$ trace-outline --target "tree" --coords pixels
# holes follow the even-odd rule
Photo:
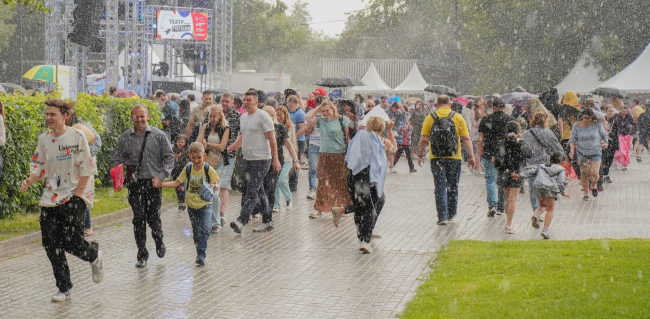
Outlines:
[[[46,7],[44,5],[41,1],[35,0],[2,0],[4,5],[14,8],[17,6],[21,6],[25,7],[29,9],[29,13],[33,13],[34,11],[43,12],[49,12],[49,9]]]
[[[10,40],[14,33],[16,25],[9,22],[14,18],[15,11],[11,9],[8,5],[4,5],[0,5],[0,53],[4,49],[8,47],[10,43]]]

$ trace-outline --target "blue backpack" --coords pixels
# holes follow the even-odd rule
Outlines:
[[[207,202],[212,202],[214,199],[214,191],[210,184],[209,168],[210,168],[209,164],[205,163],[204,170],[204,176],[203,180],[202,185],[199,190],[199,195],[202,201]],[[192,166],[192,162],[186,166],[186,173],[187,179],[189,182]]]

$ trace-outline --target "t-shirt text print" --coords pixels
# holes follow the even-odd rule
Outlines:
[[[51,207],[63,205],[71,199],[82,176],[91,176],[84,190],[82,198],[88,207],[93,207],[94,191],[94,176],[97,172],[96,165],[92,158],[87,140],[83,132],[72,127],[68,127],[65,133],[55,138],[50,130],[40,135],[38,144],[31,161],[30,172],[38,176],[39,180],[45,178],[46,180],[42,197],[40,201],[40,206]]]

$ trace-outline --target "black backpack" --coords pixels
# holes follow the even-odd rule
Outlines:
[[[458,151],[458,137],[455,124],[453,118],[456,112],[452,111],[447,117],[439,118],[436,112],[431,112],[431,115],[434,119],[431,129],[430,136],[430,147],[432,155],[439,157],[450,157],[455,155]]]

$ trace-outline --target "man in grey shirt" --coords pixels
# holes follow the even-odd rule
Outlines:
[[[154,127],[150,127],[147,123],[149,116],[146,106],[138,104],[131,109],[131,119],[134,124],[133,128],[122,134],[113,152],[111,168],[121,163],[126,167],[130,167],[135,173],[135,180],[128,186],[129,196],[128,200],[133,210],[133,220],[135,240],[138,247],[136,268],[146,267],[149,254],[146,245],[146,223],[151,229],[153,238],[156,244],[156,252],[159,258],[164,257],[166,250],[163,240],[163,234],[161,226],[160,211],[162,200],[162,182],[170,175],[174,162],[174,155],[164,132]],[[141,155],[143,141],[147,142]]]

